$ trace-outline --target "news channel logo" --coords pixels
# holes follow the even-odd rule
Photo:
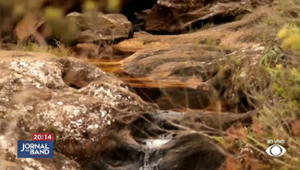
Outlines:
[[[279,157],[283,156],[286,152],[286,149],[282,146],[280,145],[284,144],[284,140],[267,140],[267,143],[270,144],[272,144],[266,149],[266,153],[272,157]]]
[[[54,145],[53,134],[47,135],[49,134],[33,134],[33,136],[32,140],[19,140],[18,142],[17,153],[17,157],[20,158],[54,158]]]

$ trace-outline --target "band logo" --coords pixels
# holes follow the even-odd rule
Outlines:
[[[53,139],[54,135],[50,133],[36,133],[34,134],[33,135],[32,140],[24,140],[26,141],[20,140],[18,142],[18,148],[17,157],[20,158],[54,158],[54,141]]]

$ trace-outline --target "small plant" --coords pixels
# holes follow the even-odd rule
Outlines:
[[[260,66],[264,66],[269,67],[276,65],[282,60],[283,55],[281,51],[280,47],[274,44],[267,46],[264,50],[263,55],[260,60],[259,63]]]
[[[298,127],[295,123],[300,121],[300,92],[299,88],[300,84],[300,69],[298,52],[300,48],[300,33],[298,27],[290,24],[285,26],[278,32],[277,37],[282,40],[282,48],[285,50],[289,50],[293,51],[292,54],[284,51],[280,52],[280,48],[275,43],[269,45],[271,46],[264,51],[264,54],[260,62],[260,66],[266,70],[270,79],[269,88],[265,89],[264,103],[260,107],[256,107],[259,112],[259,116],[254,118],[253,125],[249,128],[247,128],[246,138],[238,138],[244,143],[250,145],[252,149],[256,152],[256,159],[260,159],[257,155],[269,161],[271,166],[270,169],[284,169],[289,170],[296,169],[300,166],[300,162],[298,156],[300,152],[299,145],[300,147],[300,139]],[[269,159],[271,158],[264,152],[268,146],[266,141],[271,139],[285,140],[284,147],[288,151],[281,157]],[[284,54],[284,60],[280,57]],[[289,62],[289,65],[284,64]]]
[[[289,49],[294,50],[294,51],[299,53],[300,51],[300,29],[294,24],[290,24],[286,25],[278,32],[277,37],[282,40],[282,48],[285,49]]]
[[[26,45],[18,45],[16,48],[16,50],[26,51],[35,52],[48,52],[55,55],[59,57],[63,57],[72,56],[73,54],[71,50],[67,47],[65,47],[57,42],[58,46],[59,47],[44,46],[40,46],[34,43],[30,43]]]

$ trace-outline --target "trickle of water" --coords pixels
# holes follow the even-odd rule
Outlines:
[[[152,154],[154,150],[159,147],[165,144],[171,140],[168,139],[157,139],[153,140],[148,140],[144,141],[146,142],[146,147],[143,165],[143,167],[140,167],[139,170],[154,170],[158,169],[156,168],[160,160],[160,159],[156,162],[150,162],[150,158],[151,152]]]
[[[151,150],[147,147],[145,151],[144,162],[143,167],[140,167],[139,170],[153,170],[153,169],[150,164],[150,156]]]

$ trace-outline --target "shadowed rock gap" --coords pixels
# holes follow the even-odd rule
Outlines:
[[[190,27],[190,30],[188,31],[193,31],[195,29],[200,29],[208,24],[212,24],[216,26],[232,22],[240,19],[245,15],[249,13],[248,11],[241,11],[241,12],[225,14],[219,14],[212,17],[208,19],[193,22]]]

